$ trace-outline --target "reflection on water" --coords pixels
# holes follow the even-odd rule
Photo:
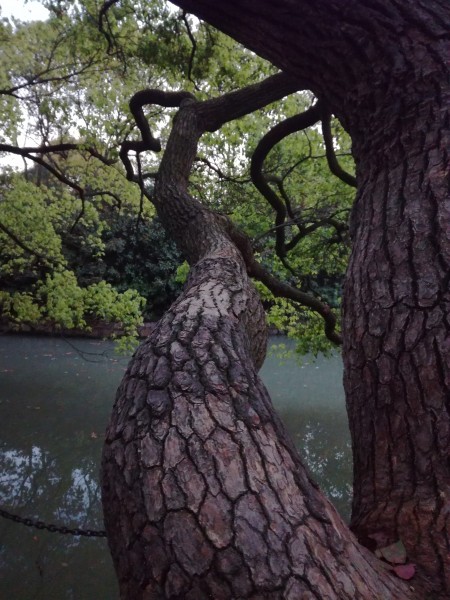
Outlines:
[[[270,393],[273,402],[300,451],[301,456],[316,480],[331,499],[343,517],[348,519],[350,515],[352,470],[351,447],[342,381],[342,362],[340,356],[329,358],[319,357],[315,360],[303,358],[301,364],[297,364],[294,358],[281,362],[269,353],[261,372],[262,377]],[[284,342],[289,346],[289,340]]]
[[[118,383],[126,367],[127,359],[115,356],[111,343],[85,340],[70,343],[58,338],[2,336],[0,340],[0,507],[25,516],[69,527],[103,529],[98,483],[99,465],[103,434]],[[301,451],[305,462],[344,516],[348,515],[351,473],[349,439],[343,400],[340,358],[320,359],[315,363],[298,366],[292,359],[280,365],[276,357],[269,357],[261,372],[274,402]],[[105,539],[73,537],[37,530],[0,518],[0,598],[19,600],[115,600],[118,596],[114,574]]]
[[[76,346],[86,353],[81,355],[62,339],[13,337],[0,337],[0,418],[2,424],[0,438],[0,506],[24,516],[70,527],[103,529],[98,482],[98,473],[103,434],[117,385],[126,367],[127,359],[117,359],[110,344],[77,339]],[[42,531],[0,519],[0,598],[23,600],[110,600],[118,597],[114,574],[105,539],[81,538]]]

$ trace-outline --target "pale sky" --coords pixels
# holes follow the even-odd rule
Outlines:
[[[44,20],[48,17],[48,12],[37,0],[31,0],[27,2],[23,0],[0,0],[0,11],[1,17],[14,17],[23,21],[34,20]]]
[[[22,21],[37,20],[45,20],[48,16],[48,11],[36,0],[25,2],[25,0],[0,0],[0,17],[14,17]],[[0,157],[0,171],[2,166],[9,166],[18,169],[23,169],[23,161],[21,157],[10,154]],[[19,141],[21,144],[25,143],[25,139],[23,135]]]

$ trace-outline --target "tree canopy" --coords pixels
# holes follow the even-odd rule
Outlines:
[[[130,182],[119,155],[122,147],[133,147],[136,128],[129,100],[142,86],[189,91],[203,99],[257,82],[274,71],[273,67],[216,30],[161,2],[143,3],[122,2],[102,12],[93,2],[67,3],[46,3],[51,15],[46,22],[1,21],[2,72],[0,89],[2,134],[0,149],[8,166],[8,157],[16,156],[15,169],[4,166],[0,221],[2,313],[10,325],[49,323],[61,327],[83,329],[100,320],[122,323],[128,342],[144,319],[154,319],[174,299],[177,288],[174,272],[181,259],[172,253],[168,271],[150,270],[131,276],[136,255],[128,252],[129,266],[122,255],[120,270],[109,267],[114,245],[127,244],[138,232],[154,218],[154,209],[149,202],[159,159],[154,153],[141,153],[134,169],[145,176],[140,186]],[[204,204],[229,216],[251,239],[256,254],[267,271],[301,292],[299,299],[281,297],[259,284],[272,325],[297,338],[300,351],[326,351],[333,345],[324,334],[320,310],[339,307],[342,279],[348,257],[348,214],[353,195],[352,187],[329,173],[328,162],[336,174],[346,176],[335,157],[351,172],[350,143],[339,123],[326,115],[323,131],[313,123],[307,129],[285,121],[315,103],[311,93],[291,95],[202,137],[190,185]],[[170,130],[170,111],[151,106],[144,113],[164,144]],[[264,135],[279,123],[275,137]]]

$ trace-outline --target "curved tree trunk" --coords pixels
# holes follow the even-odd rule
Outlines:
[[[103,488],[106,528],[120,584],[121,597],[129,600],[165,598],[219,599],[244,598],[314,598],[329,599],[406,598],[400,582],[378,578],[382,569],[366,549],[360,548],[331,505],[313,485],[273,411],[267,394],[256,373],[247,330],[242,318],[255,297],[243,263],[232,244],[215,239],[215,249],[197,263],[187,289],[136,354],[123,381],[109,429],[103,460]]]
[[[216,114],[230,113],[230,94],[221,105],[185,100],[177,116],[158,175],[155,204],[162,221],[194,264],[185,290],[133,357],[119,390],[107,434],[102,469],[105,523],[123,598],[130,600],[166,598],[216,599],[247,598],[275,598],[335,600],[402,599],[413,596],[409,586],[388,574],[379,561],[357,542],[335,510],[310,479],[276,414],[257,372],[265,354],[266,332],[263,309],[246,271],[244,259],[230,238],[228,222],[206,210],[186,193],[187,180],[200,134],[217,120]],[[256,97],[263,93],[263,88],[255,87]],[[271,89],[278,89],[280,82],[276,79]]]

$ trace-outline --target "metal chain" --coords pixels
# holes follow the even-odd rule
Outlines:
[[[13,522],[20,523],[27,526],[36,528],[40,530],[47,530],[51,532],[57,532],[61,534],[67,534],[75,536],[96,537],[107,537],[106,531],[102,530],[97,530],[74,528],[68,528],[64,526],[59,526],[52,524],[47,524],[39,520],[33,520],[29,518],[24,518],[4,510],[0,509],[0,516],[6,519],[12,520]]]

